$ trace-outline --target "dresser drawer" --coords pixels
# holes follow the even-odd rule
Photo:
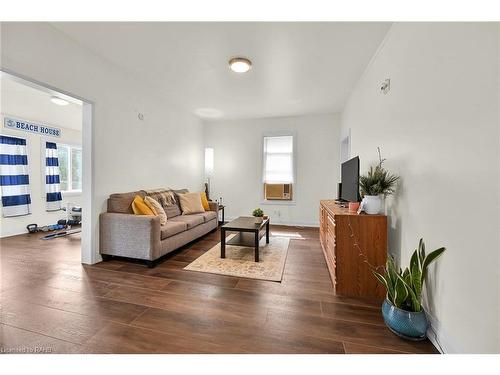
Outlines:
[[[335,290],[337,284],[336,271],[336,265],[334,259],[332,259],[331,253],[327,251],[325,251],[325,260],[329,271],[332,284]]]

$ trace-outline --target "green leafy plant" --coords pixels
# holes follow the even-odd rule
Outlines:
[[[379,156],[379,164],[374,167],[372,165],[367,173],[367,174],[360,176],[359,181],[359,185],[362,196],[368,195],[373,196],[383,194],[386,196],[394,193],[396,184],[400,177],[390,173],[382,167],[386,159],[381,159],[380,148],[377,148]]]
[[[253,210],[252,215],[255,217],[261,217],[264,215],[264,211],[261,208],[257,208]]]
[[[397,307],[404,310],[416,312],[422,311],[422,291],[427,273],[428,266],[440,256],[445,251],[444,247],[437,249],[426,255],[425,252],[425,245],[423,239],[420,239],[418,247],[414,252],[410,260],[410,266],[403,271],[400,268],[397,272],[393,258],[388,258],[384,274],[373,271],[378,280],[384,285],[387,291],[387,298]]]

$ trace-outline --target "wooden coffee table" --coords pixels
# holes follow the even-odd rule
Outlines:
[[[256,217],[239,217],[220,227],[221,228],[221,258],[225,258],[225,250],[226,244],[238,246],[253,247],[255,248],[255,262],[259,262],[259,241],[265,234],[266,238],[266,243],[269,243],[269,217],[261,222]],[[226,231],[233,231],[240,232],[233,237],[233,238],[226,242]]]

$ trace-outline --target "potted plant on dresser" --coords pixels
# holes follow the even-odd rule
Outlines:
[[[425,312],[422,305],[422,291],[427,273],[428,266],[440,256],[445,251],[444,247],[435,250],[426,255],[424,242],[421,238],[418,247],[413,254],[410,260],[410,266],[402,270],[397,271],[393,260],[390,256],[387,262],[384,274],[373,271],[378,280],[384,285],[387,291],[387,295],[382,306],[382,313],[385,323],[392,332],[403,338],[416,341],[425,339],[427,330],[429,325]]]
[[[382,207],[382,196],[386,197],[394,193],[396,184],[400,177],[390,173],[382,167],[385,160],[381,158],[380,150],[378,147],[379,159],[379,164],[374,167],[372,165],[367,173],[367,174],[360,176],[359,181],[360,192],[363,198],[361,205],[361,209],[365,211],[368,214],[379,214]]]

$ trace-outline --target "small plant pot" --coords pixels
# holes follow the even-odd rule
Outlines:
[[[256,223],[262,223],[263,221],[263,217],[255,217],[256,221]]]
[[[401,337],[408,340],[417,341],[424,340],[426,337],[426,333],[429,326],[425,311],[418,312],[414,312],[403,310],[395,306],[387,299],[385,299],[382,306],[382,313],[385,323],[392,332]]]
[[[380,196],[376,195],[373,196],[367,195],[363,197],[363,207],[366,214],[379,214],[381,210],[382,206],[382,201]]]
[[[269,216],[267,215],[263,215],[263,220],[267,220]]]

